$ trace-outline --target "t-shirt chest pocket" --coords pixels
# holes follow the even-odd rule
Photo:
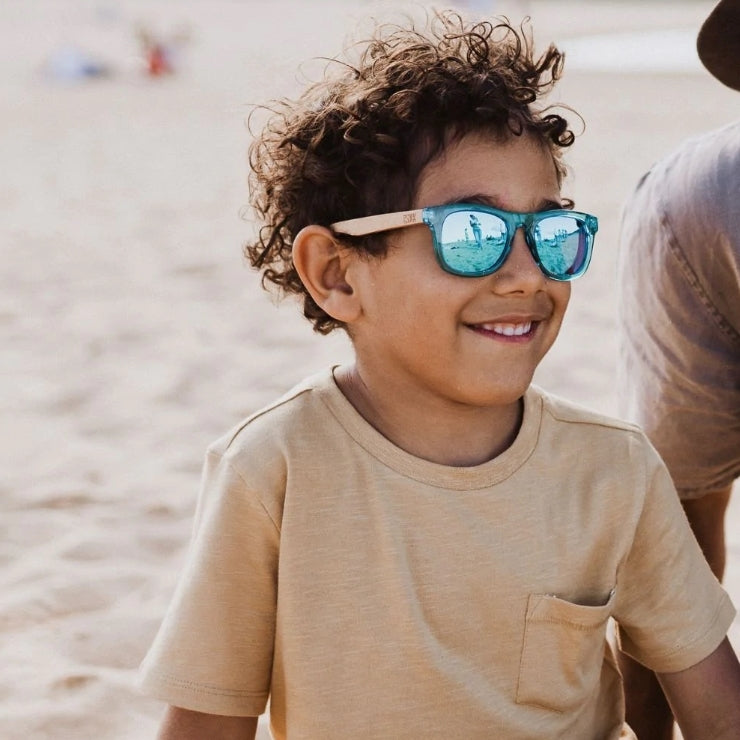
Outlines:
[[[607,625],[614,601],[614,590],[604,605],[587,606],[569,602],[554,596],[533,594],[529,596],[525,621],[525,628],[516,694],[516,703],[538,706],[554,711],[566,712],[579,705],[590,696],[598,683],[603,664]]]

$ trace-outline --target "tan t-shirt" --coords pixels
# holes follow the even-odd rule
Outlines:
[[[623,648],[656,671],[679,671],[701,661],[719,645],[735,615],[731,602],[709,570],[691,534],[668,475],[652,447],[635,427],[584,411],[531,387],[526,394],[522,427],[513,445],[497,458],[477,467],[453,468],[418,459],[397,448],[363,420],[326,372],[308,381],[216,443],[208,453],[190,553],[170,609],[142,669],[143,689],[166,702],[201,712],[232,715],[260,715],[269,697],[272,733],[278,738],[322,740],[354,738],[617,738],[623,730],[621,684],[605,634],[610,615],[621,623]]]

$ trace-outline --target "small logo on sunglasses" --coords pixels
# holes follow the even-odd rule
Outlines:
[[[404,224],[411,224],[417,222],[417,214],[412,212],[403,214],[402,219]]]

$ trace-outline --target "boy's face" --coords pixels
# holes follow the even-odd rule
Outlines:
[[[547,279],[533,260],[520,229],[515,236],[511,253],[502,267],[492,275],[476,278],[454,276],[443,271],[436,262],[429,228],[421,225],[396,231],[389,235],[389,251],[383,259],[358,260],[354,267],[362,310],[358,321],[351,328],[360,371],[382,378],[387,387],[410,394],[419,401],[438,401],[477,406],[496,406],[517,402],[530,383],[535,369],[557,336],[569,300],[571,284]],[[550,153],[531,138],[513,137],[503,142],[481,134],[471,134],[452,144],[420,173],[414,208],[458,202],[481,203],[509,211],[528,212],[560,207],[560,194],[556,170]]]

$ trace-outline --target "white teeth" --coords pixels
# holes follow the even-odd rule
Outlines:
[[[521,336],[528,333],[531,329],[531,322],[527,322],[522,324],[498,324],[486,325],[485,328],[492,331],[497,334],[508,336]]]

